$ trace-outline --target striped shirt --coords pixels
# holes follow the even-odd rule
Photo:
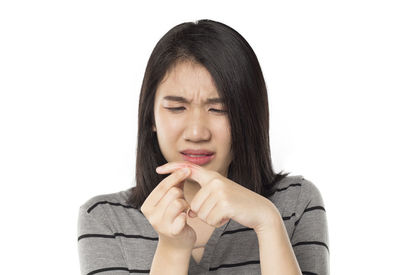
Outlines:
[[[97,196],[89,200],[80,207],[78,226],[78,246],[81,270],[84,275],[94,274],[109,275],[145,274],[150,272],[152,261],[158,244],[158,234],[140,211],[126,204],[131,188],[117,193]],[[286,177],[278,183],[278,189],[269,199],[278,209],[284,222],[294,252],[303,274],[329,275],[329,246],[327,222],[323,199],[319,191],[315,185],[300,175]],[[228,223],[214,230],[205,248],[202,259],[198,264],[191,255],[188,274],[261,274],[258,241],[257,236],[253,229],[245,227],[231,219]]]

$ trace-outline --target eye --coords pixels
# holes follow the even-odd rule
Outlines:
[[[167,109],[171,111],[172,112],[177,112],[185,110],[185,107],[164,107]],[[226,113],[226,111],[225,110],[221,110],[212,108],[208,110],[218,113]]]
[[[226,113],[226,111],[225,110],[221,110],[212,108],[209,110],[213,110],[214,112],[221,113]]]
[[[186,109],[183,107],[164,107],[167,109],[171,111],[172,112],[176,112]]]

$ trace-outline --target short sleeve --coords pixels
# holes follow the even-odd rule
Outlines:
[[[311,182],[303,178],[301,182],[301,189],[296,206],[296,218],[294,230],[290,240],[299,265],[303,274],[317,275],[329,275],[330,271],[329,246],[328,226],[326,212],[324,202],[321,194],[317,187]]]
[[[79,211],[78,226],[78,246],[81,274],[87,275],[92,274],[111,275],[125,275],[130,274],[126,263],[119,243],[111,229],[107,224],[107,221],[101,206],[96,207],[94,210],[89,212],[87,207],[82,206]]]

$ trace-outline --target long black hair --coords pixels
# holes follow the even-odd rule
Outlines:
[[[151,129],[154,124],[154,103],[156,91],[159,84],[169,70],[179,62],[190,61],[203,66],[208,70],[212,77],[219,94],[225,105],[230,124],[231,132],[233,159],[228,170],[228,178],[257,193],[267,197],[275,192],[277,182],[286,177],[289,173],[274,173],[271,160],[269,133],[269,113],[267,91],[266,86],[260,66],[256,56],[249,44],[237,31],[222,23],[205,19],[194,22],[188,22],[177,25],[167,32],[156,45],[148,61],[141,88],[138,113],[138,125],[136,171],[136,185],[132,190],[129,202],[134,208],[140,208],[146,198],[152,191],[167,175],[160,175],[155,172],[155,168],[167,162],[160,150],[156,133]]]

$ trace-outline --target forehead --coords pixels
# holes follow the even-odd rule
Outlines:
[[[174,96],[183,97],[190,101],[204,101],[210,98],[218,98],[219,96],[218,92],[211,75],[205,67],[196,63],[188,61],[180,62],[170,68],[170,69],[166,74],[158,87],[156,97],[163,99],[164,98]]]

